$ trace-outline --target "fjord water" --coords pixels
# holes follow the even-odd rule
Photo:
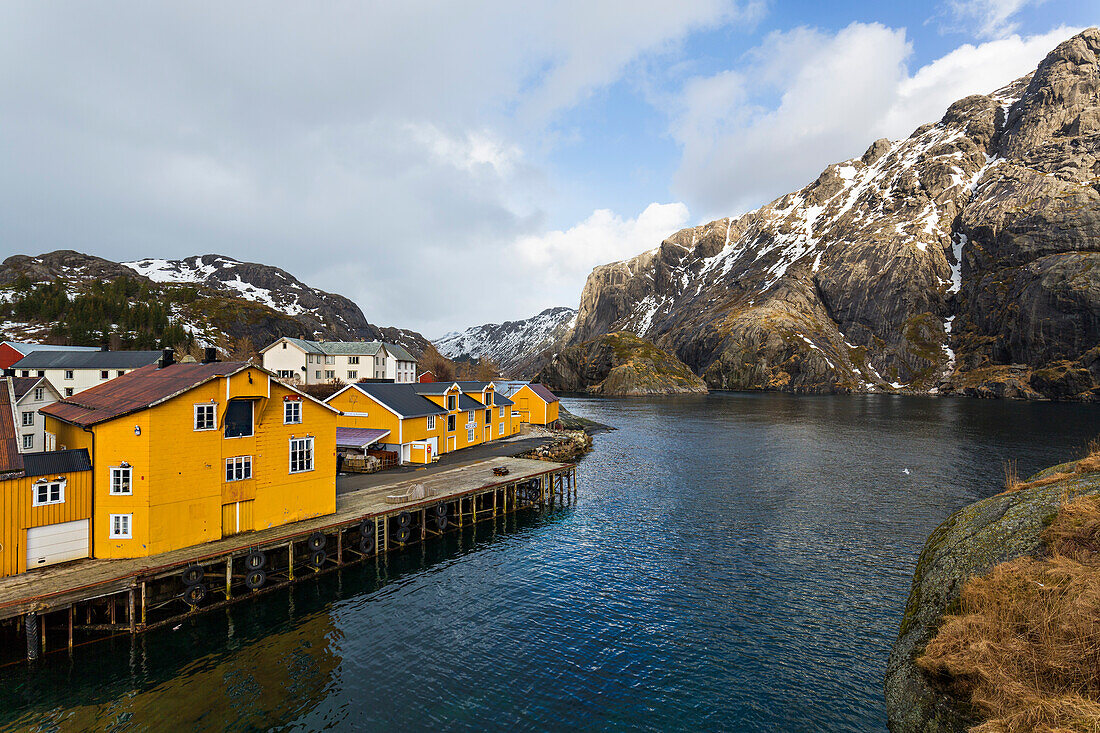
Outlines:
[[[619,428],[597,436],[595,451],[579,464],[580,501],[573,510],[481,527],[390,559],[333,573],[283,592],[132,640],[125,638],[50,657],[36,669],[0,668],[0,728],[37,730],[256,729],[494,730],[587,728],[605,730],[884,731],[882,676],[910,585],[911,571],[926,536],[953,510],[1001,490],[1003,460],[1017,459],[1021,476],[1079,455],[1088,439],[1100,434],[1100,409],[1096,406],[880,396],[810,397],[720,393],[707,396],[646,400],[566,399],[569,410]]]

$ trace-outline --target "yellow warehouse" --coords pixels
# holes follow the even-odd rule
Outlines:
[[[559,398],[543,385],[539,383],[528,383],[513,393],[511,396],[522,421],[530,424],[549,425],[557,421],[559,417]]]
[[[92,554],[98,558],[140,557],[191,546],[246,531],[257,530],[333,513],[336,502],[335,470],[336,410],[275,380],[265,369],[244,362],[174,363],[168,350],[160,362],[134,371],[41,410],[59,447],[88,449],[92,459],[94,482]]]

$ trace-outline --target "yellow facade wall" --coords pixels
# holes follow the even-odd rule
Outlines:
[[[29,528],[90,518],[92,513],[92,472],[87,470],[46,476],[52,480],[61,475],[66,481],[64,502],[34,507],[32,493],[34,484],[40,477],[29,477],[0,481],[0,577],[26,572],[26,536]]]
[[[335,512],[335,443],[336,413],[317,403],[301,397],[258,369],[248,369],[232,377],[212,380],[154,407],[94,426],[95,503],[93,525],[93,555],[98,558],[140,557],[221,539],[223,505],[240,501],[251,501],[249,526],[241,526],[241,531],[258,530]],[[253,436],[228,438],[224,434],[224,415],[230,399],[254,398]],[[313,437],[313,470],[290,474],[290,438]],[[110,494],[110,469],[126,462],[132,467],[132,494]],[[251,456],[252,479],[226,482],[226,458]],[[212,430],[194,430],[195,404],[216,404],[217,426]],[[131,538],[110,538],[111,514],[131,514]],[[284,424],[284,397],[301,403],[302,423]]]

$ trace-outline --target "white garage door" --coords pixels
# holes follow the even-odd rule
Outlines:
[[[27,529],[27,570],[38,567],[70,560],[88,557],[89,537],[89,521],[85,519],[76,521],[42,526]]]

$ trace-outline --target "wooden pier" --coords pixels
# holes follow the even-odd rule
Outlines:
[[[210,543],[143,558],[118,560],[90,559],[32,571],[0,579],[0,640],[5,648],[0,663],[23,656],[32,661],[43,653],[74,648],[74,643],[126,633],[134,634],[178,622],[183,618],[279,589],[304,579],[442,535],[447,532],[506,514],[573,505],[577,496],[575,466],[518,458],[492,458],[467,466],[338,495],[336,513],[261,531],[239,534]],[[386,498],[402,494],[422,484],[426,496],[394,504]]]

